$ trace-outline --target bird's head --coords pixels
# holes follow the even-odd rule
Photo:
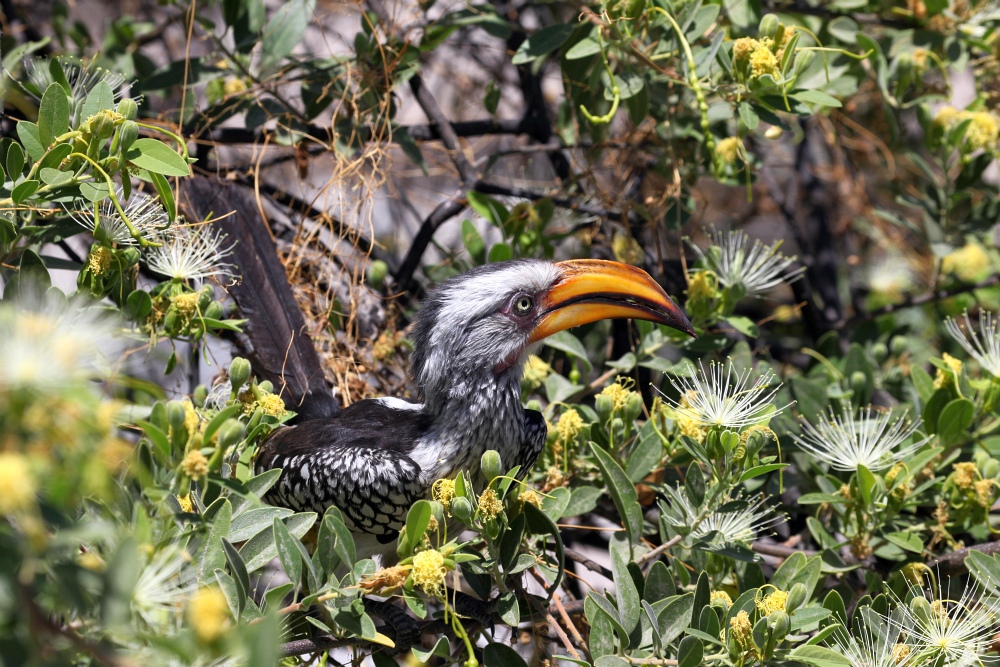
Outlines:
[[[604,260],[573,260],[553,263],[541,260],[518,260],[482,266],[441,283],[427,299],[415,325],[411,376],[430,406],[458,393],[469,392],[489,379],[499,380],[501,385],[518,384],[528,349],[543,339],[562,330],[608,318],[636,318],[661,323],[693,336],[693,328],[683,312],[645,271],[629,265]]]

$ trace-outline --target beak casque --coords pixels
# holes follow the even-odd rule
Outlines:
[[[646,320],[666,325],[694,337],[695,332],[684,312],[672,301],[659,284],[643,270],[633,266],[612,261],[587,259],[556,262],[564,276],[544,295],[540,310],[541,314],[531,334],[530,342],[536,342],[565,329],[612,318],[629,318]]]

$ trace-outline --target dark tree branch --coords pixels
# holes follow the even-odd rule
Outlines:
[[[935,568],[944,576],[949,576],[962,574],[969,571],[965,561],[971,551],[977,551],[989,555],[1000,554],[1000,541],[994,541],[965,548],[955,551],[932,560],[927,563],[930,567]]]
[[[988,278],[975,284],[968,284],[946,289],[934,290],[918,295],[908,297],[898,304],[889,304],[875,310],[855,315],[847,323],[848,328],[865,321],[869,321],[905,309],[923,305],[980,289],[1000,285],[1000,275],[993,275]]]

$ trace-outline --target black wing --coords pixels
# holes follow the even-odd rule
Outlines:
[[[413,502],[427,495],[428,489],[421,481],[421,470],[408,454],[414,444],[429,429],[430,419],[417,409],[395,409],[376,400],[365,400],[344,409],[337,417],[305,421],[295,426],[279,429],[264,443],[255,465],[258,472],[276,468],[283,468],[283,474],[264,498],[265,502],[299,511],[315,511],[321,514],[332,504],[341,509],[351,531],[376,535],[380,542],[393,539],[405,522],[406,513]]]

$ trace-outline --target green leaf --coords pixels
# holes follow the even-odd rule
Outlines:
[[[23,150],[19,144],[15,142],[10,145],[6,159],[6,169],[12,181],[16,181],[22,174],[25,162]]]
[[[904,532],[900,531],[885,534],[884,537],[890,542],[905,550],[917,553],[922,553],[923,549],[923,542],[919,533],[913,532]]]
[[[239,586],[233,578],[221,568],[213,571],[215,579],[226,598],[230,611],[234,618],[239,618],[240,614],[240,605]]]
[[[658,612],[657,623],[661,641],[665,644],[669,644],[679,637],[690,624],[694,606],[694,593],[688,593],[673,598]]]
[[[296,546],[296,540],[291,535],[285,525],[279,517],[273,517],[273,535],[278,557],[284,571],[290,582],[297,585],[302,581],[302,559],[299,550]]]
[[[172,190],[166,178],[160,174],[155,172],[149,172],[150,177],[157,192],[161,203],[166,211],[168,221],[172,223],[176,217],[176,205]]]
[[[293,514],[292,510],[285,508],[267,506],[248,510],[232,521],[227,538],[232,543],[243,542],[253,537],[263,530],[273,525],[274,519],[287,517]]]
[[[704,656],[704,647],[701,639],[690,635],[684,637],[679,644],[677,653],[678,659],[677,667],[698,667],[701,663]]]
[[[543,28],[529,37],[523,42],[514,55],[511,62],[515,65],[525,64],[533,61],[538,58],[546,55],[562,46],[568,39],[573,31],[573,26],[566,24],[557,24]]]
[[[580,360],[585,364],[588,372],[589,372],[592,366],[588,358],[587,350],[577,337],[567,330],[564,330],[552,335],[544,340],[545,345],[569,354],[572,357]]]
[[[95,203],[103,200],[109,196],[109,189],[106,183],[88,181],[80,184],[80,191],[83,196],[91,202]]]
[[[60,185],[73,179],[73,174],[69,172],[65,172],[54,168],[46,167],[40,169],[38,173],[42,182],[46,183],[48,185]]]
[[[250,591],[249,574],[242,556],[228,540],[223,539],[222,543],[230,569],[233,574],[234,581],[238,584],[238,604],[241,614]]]
[[[246,481],[245,486],[250,497],[245,497],[237,496],[232,498],[234,517],[239,515],[253,505],[252,498],[259,499],[276,483],[282,473],[282,469],[273,469],[260,474]]]
[[[739,117],[748,131],[753,131],[759,126],[760,120],[758,115],[751,104],[747,102],[741,102],[738,107],[738,113]]]
[[[553,521],[557,521],[564,516],[571,498],[571,491],[564,487],[557,487],[549,492],[547,496],[542,498],[542,509]]]
[[[505,206],[496,200],[484,194],[474,191],[467,192],[467,200],[470,207],[489,222],[501,230],[508,219],[510,215]]]
[[[44,144],[40,141],[38,126],[34,123],[25,121],[18,122],[16,130],[21,143],[33,160],[37,161],[43,156],[46,151],[48,144]]]
[[[546,590],[550,600],[561,584],[565,569],[565,553],[560,532],[556,524],[541,510],[530,504],[525,504],[523,510],[526,520],[526,525],[530,534],[551,536],[553,541],[552,547],[555,551],[556,561],[554,565],[557,573],[552,583]]]
[[[493,245],[490,250],[488,257],[488,262],[492,263],[510,260],[513,256],[512,250],[508,244],[500,242]]]
[[[602,489],[589,486],[571,488],[571,494],[569,503],[564,511],[564,516],[570,517],[585,514],[591,511],[596,507],[597,501],[603,493]]]
[[[821,107],[833,107],[838,108],[842,106],[841,102],[834,97],[820,90],[805,90],[795,92],[790,96],[801,101],[817,105]]]
[[[32,180],[25,180],[13,189],[11,196],[15,204],[21,204],[32,195],[36,192],[40,184],[38,180],[30,179]]]
[[[961,438],[972,423],[975,412],[975,405],[967,399],[957,398],[947,403],[941,411],[937,419],[937,433],[944,443],[954,443]]]
[[[964,562],[970,574],[985,588],[995,595],[1000,595],[1000,559],[996,556],[989,556],[975,549],[969,551]]]
[[[520,614],[518,602],[516,595],[514,591],[510,591],[498,598],[497,605],[497,611],[500,615],[502,620],[510,626],[515,627],[520,623]]]
[[[591,446],[594,456],[594,460],[601,471],[619,515],[622,519],[631,545],[637,544],[642,535],[642,513],[635,487],[617,462],[606,452],[592,442]]]
[[[837,651],[824,647],[809,645],[801,645],[792,651],[789,657],[797,661],[818,667],[849,667],[853,664],[849,659]]]
[[[722,319],[739,332],[750,338],[755,338],[759,336],[759,330],[756,324],[748,318],[743,316],[729,316]]]
[[[259,72],[264,75],[269,74],[281,60],[288,56],[297,45],[301,43],[306,29],[315,9],[315,0],[289,0],[281,5],[272,18],[263,28],[261,39]]]
[[[787,467],[788,464],[780,463],[775,463],[756,466],[747,470],[743,473],[738,481],[740,483],[753,478]]]
[[[651,603],[655,603],[674,595],[676,590],[673,578],[664,562],[659,559],[653,563],[646,577],[643,594],[643,598]]]
[[[341,513],[336,507],[330,506],[324,516],[320,528],[317,543],[317,550],[320,555],[320,562],[327,573],[333,573],[341,562],[349,567],[356,561],[356,552],[354,539],[343,520]]]
[[[232,516],[232,506],[227,498],[219,498],[205,510],[204,518],[209,525],[209,530],[203,541],[198,557],[200,578],[203,580],[210,576],[216,569],[224,568],[226,561],[226,554],[221,540],[229,533]]]
[[[507,645],[496,643],[492,643],[487,645],[483,651],[483,661],[485,666],[492,667],[527,667],[526,663],[514,649]]]
[[[248,572],[253,572],[262,567],[278,555],[277,548],[275,544],[273,531],[262,531],[246,542],[240,550],[240,554],[244,561]],[[300,539],[316,521],[317,517],[316,513],[299,513],[282,520],[290,534]]]
[[[614,622],[611,616],[596,604],[594,594],[590,593],[585,600],[585,612],[591,626],[589,645],[591,656],[596,659],[614,653]]]
[[[566,60],[577,60],[589,57],[597,54],[601,52],[600,44],[595,40],[589,37],[586,37],[575,44],[566,52],[564,56]]]
[[[409,510],[406,518],[405,531],[400,536],[399,556],[403,558],[410,556],[422,540],[432,517],[432,511],[430,503],[426,500],[418,500]]]
[[[615,593],[621,622],[626,631],[631,634],[639,622],[641,606],[639,593],[624,561],[621,555],[617,549],[610,549],[615,587]]]
[[[190,167],[180,155],[158,140],[150,138],[140,138],[133,143],[126,155],[126,159],[135,165],[152,173],[158,173],[166,176],[183,177],[190,176]]]
[[[859,491],[865,504],[870,506],[874,492],[877,487],[877,481],[875,475],[866,466],[859,464],[857,468],[857,476]]]
[[[471,221],[467,219],[462,221],[462,237],[463,243],[468,251],[474,262],[478,265],[484,264],[486,259],[485,246],[483,239]]]
[[[97,113],[101,111],[114,109],[115,105],[114,92],[109,84],[101,79],[94,87],[88,95],[84,103],[81,113],[81,120],[85,120]]]
[[[68,132],[70,116],[69,100],[65,91],[59,83],[51,83],[43,94],[39,107],[38,126],[38,137],[42,146],[47,148],[55,138]]]

